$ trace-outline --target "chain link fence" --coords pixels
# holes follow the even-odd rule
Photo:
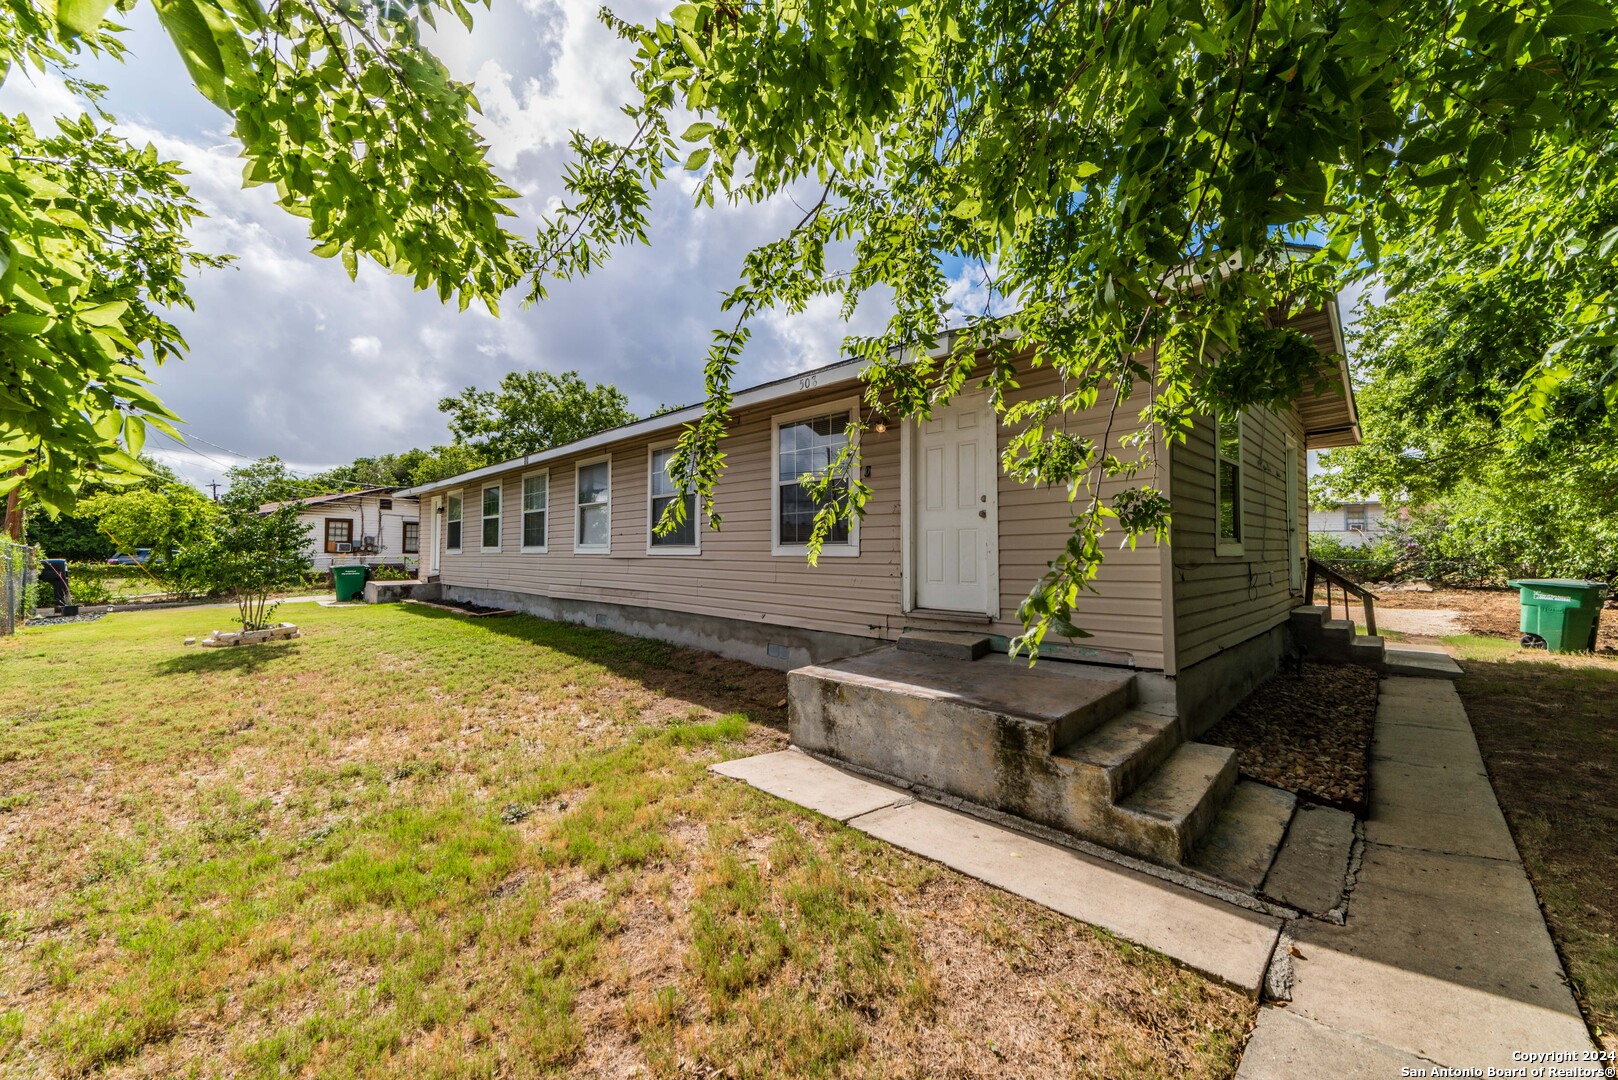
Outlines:
[[[36,549],[0,537],[0,636],[13,634],[34,612],[37,595],[36,585],[39,579],[40,555]]]

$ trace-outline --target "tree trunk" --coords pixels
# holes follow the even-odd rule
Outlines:
[[[21,543],[23,539],[23,526],[21,504],[21,484],[11,490],[7,496],[5,515],[5,533],[14,542]],[[18,475],[24,475],[26,467],[21,467],[16,470]]]

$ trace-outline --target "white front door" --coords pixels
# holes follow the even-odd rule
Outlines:
[[[429,568],[431,574],[438,574],[440,570],[441,536],[442,523],[441,508],[441,501],[440,497],[434,497],[431,502],[429,517],[430,529],[429,554]]]
[[[919,421],[914,433],[913,532],[912,563],[916,608],[995,615],[998,605],[994,591],[997,578],[996,417],[983,394],[960,394],[948,405],[935,410],[931,419]]]

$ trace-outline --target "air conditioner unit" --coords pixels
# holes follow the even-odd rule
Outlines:
[[[378,544],[377,536],[364,536],[362,542],[363,548],[369,551],[373,551],[377,550]]]
[[[335,550],[339,553],[350,553],[353,551],[353,547],[352,543],[343,542],[335,543]]]

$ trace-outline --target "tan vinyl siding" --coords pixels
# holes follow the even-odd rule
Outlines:
[[[875,638],[896,638],[905,626],[929,623],[903,611],[901,524],[901,432],[898,424],[862,435],[861,458],[874,494],[858,530],[858,557],[827,557],[811,568],[801,556],[772,556],[772,417],[818,404],[833,409],[860,392],[856,382],[806,392],[743,411],[721,448],[728,456],[716,503],[724,527],[713,532],[704,515],[700,554],[648,554],[648,447],[666,445],[676,433],[664,431],[548,462],[550,481],[548,553],[520,552],[521,476],[534,468],[515,466],[503,475],[502,551],[478,552],[476,538],[479,480],[465,484],[467,542],[460,554],[443,551],[440,577],[445,584],[511,590],[561,598],[665,609]],[[1135,552],[1111,550],[1098,584],[1102,595],[1082,597],[1078,624],[1095,636],[1074,642],[1080,646],[1129,653],[1139,668],[1163,666],[1161,556],[1149,542]],[[998,482],[1000,613],[988,630],[1009,636],[1022,632],[1015,609],[1067,538],[1072,512],[1062,491],[1023,487],[1001,475]],[[575,464],[609,454],[612,461],[611,552],[597,555],[574,552]],[[1105,408],[1070,421],[1069,430],[1101,437],[1108,423]],[[1049,392],[1055,378],[1041,369],[1024,378],[1021,396]],[[425,506],[452,487],[423,496]],[[430,546],[424,520],[423,559]],[[1119,416],[1133,418],[1133,405]]]
[[[1217,555],[1213,422],[1200,417],[1184,442],[1173,449],[1171,494],[1173,513],[1171,556],[1176,670],[1180,670],[1280,624],[1298,601],[1290,586],[1287,552],[1286,472],[1288,435],[1296,442],[1299,498],[1305,489],[1302,425],[1295,410],[1250,409],[1243,418],[1242,475],[1244,523],[1241,555]]]

